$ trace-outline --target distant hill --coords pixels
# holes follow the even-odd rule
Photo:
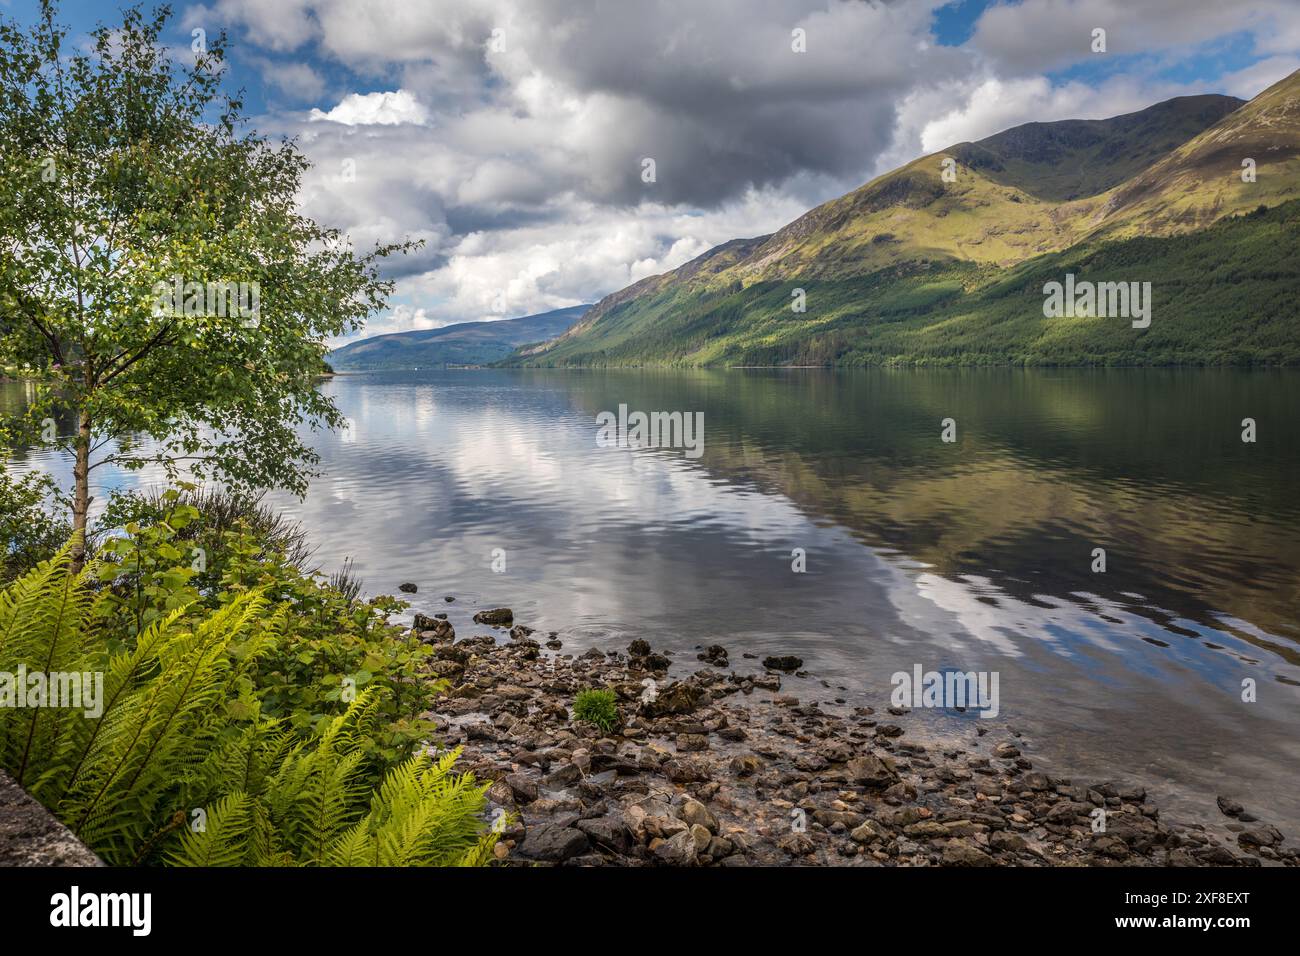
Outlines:
[[[542,365],[726,364],[1117,363],[1300,361],[1300,327],[1292,303],[1300,288],[1296,200],[1300,198],[1300,71],[1249,101],[1218,95],[1180,97],[1113,119],[1031,123],[917,159],[807,213],[770,236],[733,240],[664,275],[650,277],[602,299],[569,332],[542,347],[523,349],[508,361]],[[1071,267],[1090,276],[1104,262],[1112,280],[1153,282],[1158,322],[1143,334],[1115,321],[1046,319],[1040,310],[1042,269]],[[1257,181],[1242,181],[1242,160],[1255,160]],[[792,292],[806,292],[806,312],[791,310]],[[1212,299],[1229,307],[1237,323],[1208,307]],[[1254,261],[1227,247],[1230,242],[1254,251]],[[1260,218],[1260,206],[1286,211]]]
[[[330,353],[327,361],[338,370],[435,367],[445,364],[487,364],[502,358],[520,346],[545,342],[565,332],[590,309],[591,305],[581,305],[513,319],[459,323],[435,329],[385,334],[350,343]]]

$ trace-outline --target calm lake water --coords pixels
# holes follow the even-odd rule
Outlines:
[[[326,571],[351,557],[370,594],[417,582],[412,610],[449,612],[461,635],[484,631],[468,621],[478,607],[509,605],[519,621],[560,635],[565,651],[624,648],[636,636],[673,653],[681,671],[695,670],[696,646],[721,643],[738,670],[758,669],[743,653],[802,656],[809,676],[785,681],[791,694],[886,706],[893,672],[952,668],[999,673],[1001,719],[1025,731],[1036,766],[1091,779],[1130,779],[1143,783],[1180,817],[1219,821],[1214,795],[1235,795],[1264,819],[1300,833],[1300,411],[1300,374],[1279,372],[1114,370],[1110,371],[604,371],[450,370],[345,374],[322,385],[353,423],[345,432],[314,436],[322,470],[304,501],[281,495],[273,499],[307,527]],[[632,410],[704,412],[704,452],[597,447],[597,415],[622,405]],[[970,737],[974,713],[926,712],[934,731]],[[66,463],[36,455],[29,462],[67,475]],[[149,475],[103,477],[110,486],[149,482]],[[956,419],[956,442],[939,440],[944,418]],[[1240,440],[1246,417],[1257,422],[1257,442]],[[1093,572],[1093,549],[1106,549],[1106,572]],[[792,571],[794,549],[806,554],[806,572]],[[1255,681],[1255,702],[1241,699],[1246,678]]]

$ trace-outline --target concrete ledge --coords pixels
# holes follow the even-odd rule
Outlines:
[[[103,862],[44,807],[29,795],[5,772],[0,771],[0,866],[103,866]]]

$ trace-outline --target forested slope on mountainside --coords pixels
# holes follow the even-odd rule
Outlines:
[[[445,364],[485,364],[499,359],[521,345],[543,342],[562,334],[589,309],[589,304],[513,319],[460,323],[435,329],[410,331],[375,336],[351,343],[332,352],[328,359],[335,368],[345,370],[430,367]]]
[[[1294,306],[1299,285],[1295,203],[1300,197],[1300,78],[1297,72],[1247,103],[1225,96],[1182,97],[1108,120],[1032,123],[916,160],[806,214],[769,237],[732,241],[667,274],[649,278],[603,299],[565,335],[505,360],[540,365],[669,364],[1182,364],[1292,363],[1300,360],[1300,333]],[[1152,326],[1135,330],[1121,318],[1045,318],[1042,285],[1071,271],[1090,281],[1152,282]],[[806,311],[792,310],[796,289],[805,290]],[[1253,160],[1254,181],[1242,176],[1245,159]]]

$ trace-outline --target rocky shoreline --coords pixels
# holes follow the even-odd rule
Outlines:
[[[861,707],[804,701],[782,693],[782,675],[805,666],[796,658],[766,658],[757,674],[733,671],[725,647],[703,648],[688,668],[638,639],[625,651],[565,654],[555,633],[542,640],[501,608],[475,614],[475,622],[495,631],[459,640],[445,615],[416,615],[413,632],[434,647],[433,671],[451,684],[430,715],[439,723],[439,746],[464,748],[459,766],[491,782],[489,815],[502,834],[496,850],[499,865],[678,866],[819,865],[1216,866],[1300,865],[1300,849],[1283,847],[1284,835],[1228,798],[1219,798],[1225,832],[1165,821],[1139,785],[1071,780],[1034,770],[1027,738],[999,721],[973,721],[966,740],[921,740],[905,709]],[[585,688],[607,688],[617,695],[619,723],[607,732],[571,716],[574,696]]]

